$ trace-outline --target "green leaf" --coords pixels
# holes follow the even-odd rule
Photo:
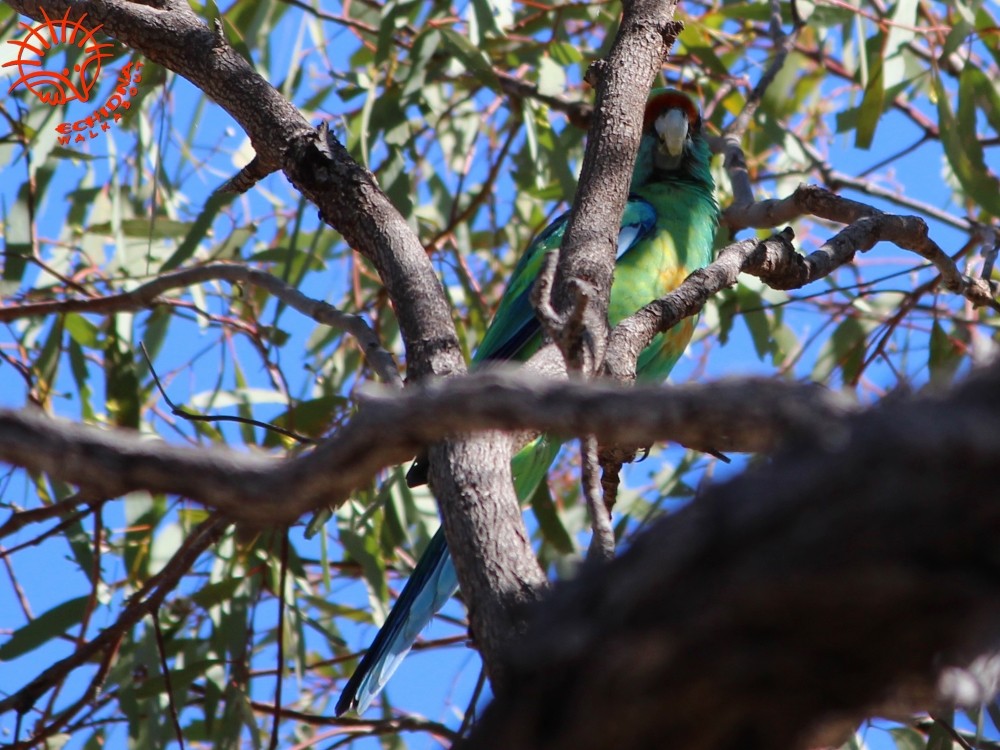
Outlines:
[[[968,338],[966,328],[958,325],[954,329],[955,336],[949,336],[938,320],[934,320],[929,341],[929,353],[928,364],[931,383],[937,385],[946,385],[951,383],[958,369],[965,359],[968,352]]]
[[[57,318],[52,325],[33,364],[37,379],[36,389],[40,397],[47,400],[54,389],[55,381],[61,359],[64,324],[63,318]]]
[[[559,516],[558,511],[551,496],[547,481],[542,481],[537,487],[530,500],[531,507],[544,537],[559,552],[563,554],[572,554],[576,549],[572,538]]]
[[[954,750],[955,744],[950,732],[942,725],[940,721],[935,721],[931,726],[931,731],[927,733],[927,746],[924,750]]]
[[[97,349],[101,348],[100,341],[99,330],[96,325],[85,318],[81,315],[74,313],[70,313],[65,316],[64,324],[67,331],[73,340],[81,346],[86,348]]]
[[[185,237],[195,224],[191,222],[178,221],[158,216],[152,223],[148,218],[138,218],[121,220],[119,227],[125,237],[144,239],[162,239],[166,238],[175,239]],[[88,232],[103,235],[109,235],[114,234],[115,230],[110,221],[86,226]]]
[[[203,609],[207,610],[231,599],[244,581],[241,577],[233,577],[207,584],[190,596],[191,600]]]
[[[32,196],[28,184],[23,184],[11,209],[4,217],[5,243],[3,261],[3,280],[9,282],[19,282],[23,277],[29,259],[32,255],[32,229],[34,225],[31,218],[32,214],[31,208]]]
[[[922,735],[916,730],[906,727],[892,728],[889,732],[896,744],[896,750],[925,750],[925,742]]]
[[[111,318],[108,325],[106,353],[104,362],[105,368],[106,407],[109,415],[118,426],[138,429],[140,424],[141,390],[131,343],[131,314],[119,313]]]
[[[566,67],[580,63],[585,59],[576,45],[563,42],[554,42],[549,44],[547,49],[553,60],[560,65]]]
[[[906,62],[905,55],[909,54],[907,45],[914,40],[917,22],[918,0],[898,0],[892,14],[892,22],[889,26],[886,38],[885,46],[882,52],[883,61],[882,65],[884,85],[888,90],[904,81],[906,76]]]
[[[876,129],[885,107],[884,65],[879,57],[870,76],[858,113],[855,134],[855,147],[866,150],[870,148]]]
[[[500,85],[489,59],[483,51],[474,45],[465,37],[449,29],[441,28],[442,39],[444,46],[450,49],[460,63],[477,78],[480,83],[499,93],[501,92]]]
[[[363,577],[368,586],[371,593],[370,599],[376,611],[382,611],[384,603],[388,600],[388,588],[386,582],[386,572],[383,558],[378,552],[376,540],[373,534],[358,533],[351,529],[342,526],[339,535],[340,542],[352,559],[360,565]]]
[[[309,437],[318,437],[324,434],[330,427],[334,416],[349,403],[344,397],[331,395],[307,400],[297,401],[291,408],[270,420],[271,423]],[[275,446],[282,445],[286,438],[274,432],[268,432],[264,440],[264,446]]]
[[[54,638],[62,635],[81,622],[90,600],[90,595],[85,595],[64,602],[54,607],[15,631],[11,636],[0,648],[0,661],[8,661],[34,650]]]
[[[205,204],[195,221],[191,225],[183,240],[176,250],[161,266],[161,272],[172,270],[179,267],[195,253],[202,239],[208,234],[215,219],[219,212],[236,198],[234,194],[214,192]]]
[[[538,73],[538,90],[540,95],[547,96],[557,96],[563,94],[566,87],[566,75],[562,66],[557,63],[550,57],[543,57],[540,62]]]
[[[751,337],[756,352],[759,359],[763,360],[772,351],[771,332],[770,325],[764,309],[764,301],[760,294],[744,285],[740,284],[737,290],[738,306]]]
[[[181,668],[171,668],[170,673],[172,699],[179,704],[183,704],[190,685],[203,677],[207,668],[214,664],[221,663],[219,659],[218,660],[199,661],[193,665]],[[166,680],[163,674],[159,672],[146,678],[136,687],[135,696],[139,699],[148,699],[166,693]]]
[[[77,393],[81,407],[81,415],[86,422],[94,422],[97,417],[91,401],[93,393],[89,383],[90,376],[87,361],[82,348],[75,340],[70,340],[67,344],[67,352],[69,357],[71,374],[77,389]]]
[[[471,42],[477,45],[481,44],[485,36],[505,37],[504,27],[512,23],[513,18],[510,0],[472,0],[470,9],[469,22],[469,34]]]
[[[814,380],[824,383],[835,370],[841,369],[843,383],[847,385],[854,384],[860,375],[864,360],[867,331],[856,316],[848,316],[838,325],[831,336],[823,345],[817,357],[812,376]]]
[[[400,96],[404,99],[408,99],[413,95],[421,90],[425,83],[428,73],[431,69],[432,60],[442,42],[442,35],[436,28],[420,34],[414,42],[410,57],[410,72]]]
[[[1000,181],[987,168],[982,148],[976,137],[975,124],[975,74],[963,71],[959,83],[959,107],[957,117],[951,111],[946,90],[939,76],[934,78],[934,90],[937,100],[941,139],[947,159],[964,193],[995,217],[1000,217]]]
[[[966,80],[966,96],[973,99],[976,107],[983,112],[994,131],[1000,132],[1000,93],[997,88],[997,82],[993,81],[981,70],[970,65],[962,70],[962,78]]]

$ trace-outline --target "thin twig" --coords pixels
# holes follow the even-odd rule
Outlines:
[[[136,311],[154,307],[164,302],[163,295],[170,291],[210,281],[222,280],[232,283],[248,283],[264,289],[290,307],[321,324],[349,333],[357,340],[370,366],[383,381],[401,388],[402,380],[393,358],[381,345],[368,323],[359,315],[344,312],[325,302],[313,299],[269,273],[240,264],[216,262],[163,274],[129,291],[92,298],[81,299],[77,298],[11,305],[0,307],[0,322],[7,322],[24,318],[76,312],[101,313]]]
[[[157,649],[160,661],[160,666],[163,676],[169,712],[175,735],[181,749],[185,748],[183,733],[180,723],[172,685],[172,681],[166,655],[166,650],[157,610],[154,609],[151,613]]]
[[[724,165],[731,182],[734,206],[743,206],[753,204],[755,199],[743,151],[740,144],[769,87],[783,67],[789,53],[793,49],[802,24],[797,21],[787,36],[781,27],[781,0],[771,0],[770,5],[771,14],[769,31],[776,54],[748,97],[739,114],[727,125],[719,139],[711,139],[710,143],[716,152],[724,154]],[[797,18],[797,12],[792,13]]]
[[[469,701],[461,724],[457,732],[457,737],[464,737],[468,732],[474,723],[476,716],[476,707],[486,683],[486,674],[485,669],[481,667],[477,679],[475,687]]]
[[[169,407],[172,414],[189,421],[214,422],[233,422],[262,428],[279,434],[305,444],[315,444],[317,440],[276,425],[251,418],[231,415],[203,415],[190,412],[176,405],[169,397],[156,372],[144,343],[140,341],[140,348],[145,358],[154,382],[162,397]]]
[[[615,543],[614,534],[610,521],[610,509],[605,506],[599,475],[597,440],[594,436],[589,435],[581,439],[582,477],[583,489],[588,510],[591,516],[592,536],[588,551],[588,559],[607,563],[615,557]]]
[[[167,595],[173,590],[204,550],[215,541],[217,535],[230,523],[220,513],[214,513],[196,527],[159,573],[150,578],[142,588],[132,596],[114,624],[106,628],[89,642],[79,645],[73,654],[51,665],[18,691],[0,700],[0,713],[12,710],[26,713],[42,695],[55,685],[61,683],[70,672],[103,652],[106,660],[127,630],[132,627],[143,617],[159,607]],[[42,736],[50,736],[54,725],[50,725],[41,730],[44,734],[29,741],[32,745]],[[68,718],[68,712],[63,712],[62,724]]]
[[[278,747],[280,733],[282,700],[282,685],[284,676],[285,664],[284,650],[285,646],[285,613],[286,609],[285,598],[285,589],[287,578],[289,544],[287,528],[282,530],[281,537],[279,586],[278,597],[278,619],[276,639],[276,646],[277,650],[276,659],[277,664],[273,720],[269,749],[274,750]]]

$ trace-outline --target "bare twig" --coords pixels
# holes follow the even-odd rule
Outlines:
[[[402,382],[393,357],[383,348],[368,323],[359,315],[344,312],[325,302],[313,299],[269,273],[240,264],[217,262],[164,274],[127,292],[83,299],[77,298],[11,305],[0,307],[0,323],[24,318],[74,312],[93,313],[105,313],[135,311],[150,308],[163,303],[165,293],[197,284],[220,280],[232,283],[247,283],[264,289],[290,307],[321,324],[349,333],[357,340],[369,363],[378,376],[387,383],[402,387]]]
[[[592,537],[588,552],[588,559],[607,562],[615,557],[615,543],[614,534],[610,521],[611,508],[605,506],[601,484],[598,474],[599,470],[597,440],[592,435],[581,439],[582,481],[584,494],[588,510],[591,516]]]
[[[164,684],[169,712],[176,739],[181,749],[185,748],[183,732],[180,724],[175,695],[173,690],[171,674],[166,654],[166,648],[160,624],[158,611],[154,609],[150,612],[160,663],[160,667],[164,680]]]
[[[102,663],[109,667],[114,652],[123,635],[143,617],[158,609],[167,595],[172,591],[194,563],[199,555],[213,542],[229,522],[218,514],[213,514],[195,528],[175,554],[159,572],[148,580],[142,589],[132,596],[113,625],[106,628],[89,642],[79,645],[73,654],[48,667],[23,687],[0,701],[0,714],[13,709],[20,714],[26,713],[45,692],[62,682],[70,672],[100,654]],[[105,673],[99,672],[83,697],[33,736],[30,740],[11,746],[11,750],[34,746],[41,739],[54,733],[72,717],[97,689]]]
[[[314,444],[316,440],[273,424],[250,418],[233,415],[204,415],[190,412],[178,406],[171,400],[159,378],[144,343],[140,343],[140,347],[155,384],[162,397],[170,409],[170,413],[189,421],[214,422],[233,422],[257,427],[277,433],[301,443],[308,444]]]
[[[789,53],[794,47],[802,23],[796,22],[790,34],[784,34],[781,22],[781,1],[771,0],[770,5],[771,14],[769,32],[776,52],[774,57],[748,97],[740,113],[727,125],[719,139],[710,139],[713,150],[724,155],[724,165],[729,176],[732,189],[734,206],[749,206],[755,202],[754,194],[743,151],[740,145],[767,90],[783,67]]]
[[[280,572],[277,596],[278,602],[278,619],[276,635],[277,652],[276,657],[276,671],[274,708],[272,722],[271,736],[269,746],[270,750],[275,750],[279,746],[282,700],[282,688],[285,670],[285,658],[284,654],[285,642],[286,587],[287,583],[288,560],[289,546],[287,529],[282,529],[280,545]]]

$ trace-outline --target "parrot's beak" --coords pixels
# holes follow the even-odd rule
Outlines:
[[[687,137],[689,125],[686,113],[678,108],[668,110],[655,121],[655,126],[661,145],[671,157],[679,157],[683,152],[684,144]]]

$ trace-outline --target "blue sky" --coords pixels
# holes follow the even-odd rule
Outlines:
[[[160,159],[168,172],[184,174],[183,196],[165,196],[179,220],[195,218],[212,192],[250,158],[245,136],[219,106],[201,99],[191,84],[171,74],[163,88],[156,88],[157,106],[170,107],[172,130],[156,129],[143,134],[146,160]],[[478,656],[462,645],[442,651],[412,654],[388,689],[394,704],[455,726],[478,674]],[[157,363],[158,370],[171,374],[168,385],[172,400],[190,404],[211,390],[220,366],[233,377],[231,353],[217,334],[194,323],[174,329]],[[85,158],[61,158],[57,181],[38,210],[39,235],[57,239],[67,210],[67,193],[84,179],[95,187],[135,178],[120,168],[120,154],[134,147],[134,133],[114,130],[88,144]],[[281,83],[296,68],[314,66],[313,71],[348,71],[350,49],[342,29],[331,34],[322,50],[297,12],[289,12],[271,41],[261,66],[271,70],[271,81]],[[237,229],[251,230],[260,237],[276,232],[278,211],[297,211],[304,231],[313,232],[320,227],[314,208],[302,205],[282,175],[271,175],[249,194],[242,196],[214,223],[216,243]],[[56,538],[11,558],[36,615],[87,589],[86,578],[67,561],[68,552],[63,542]],[[737,322],[730,342],[724,347],[713,346],[703,368],[698,345],[676,370],[673,380],[773,372],[772,364],[758,360],[745,326]],[[830,163],[848,175],[861,172],[920,135],[906,118],[890,111],[881,122],[871,151],[854,149],[852,135],[836,136],[827,144]],[[886,180],[904,185],[909,196],[947,210],[950,193],[942,184],[942,154],[936,144],[928,144],[896,162]],[[47,646],[11,663],[0,663],[0,691],[10,692],[39,670],[38,665],[55,657],[61,647]],[[29,165],[18,149],[0,145],[0,161],[7,179],[0,184],[0,199],[5,212],[16,203],[16,191]],[[342,266],[331,266],[328,273],[308,275],[303,292],[336,303],[346,292],[349,281]],[[880,247],[858,260],[871,276],[916,266],[915,257]],[[286,352],[306,351],[315,326],[294,313],[274,309],[275,321],[292,337]],[[21,407],[25,405],[24,383],[8,364],[0,363],[0,406]],[[30,488],[19,479],[3,478],[1,486],[4,502],[31,507],[35,502]],[[336,125],[347,105],[330,95],[308,115],[312,120],[325,119]],[[954,250],[965,240],[959,232],[931,220],[931,233],[946,250]],[[626,483],[640,488],[661,465],[653,460],[629,468]],[[305,394],[311,387],[311,373],[300,367],[287,366],[292,394]],[[790,315],[804,334],[817,330],[823,321],[792,305]],[[9,579],[0,579],[0,612],[20,613]],[[126,503],[111,503],[104,519],[109,528],[122,528],[126,522]],[[370,626],[345,632],[352,647],[361,649],[375,632]],[[71,418],[79,417],[79,403],[68,397],[55,400],[57,412]],[[318,542],[301,540],[297,529],[292,535],[299,554],[319,557]],[[427,638],[447,637],[463,632],[452,624],[435,623]],[[279,409],[261,393],[254,415],[263,420]],[[17,628],[24,619],[10,614],[0,618],[0,634]],[[363,586],[351,582],[351,595],[359,607],[369,598]],[[912,288],[915,276],[904,276],[885,285],[900,289]],[[231,343],[247,361],[254,361],[248,345],[239,340]],[[716,478],[741,470],[742,461],[730,467],[716,465]],[[808,377],[813,357],[808,355],[794,375]],[[66,374],[56,388],[70,395],[75,386]],[[464,617],[461,605],[454,601],[445,612],[455,618]],[[31,537],[31,529],[4,542],[9,547]],[[680,461],[679,449],[665,449],[662,460]],[[0,345],[10,345],[15,337],[0,327]],[[275,622],[277,612],[261,609],[261,622]],[[0,730],[11,731],[13,717],[0,717]],[[97,404],[102,402],[100,380],[92,380]],[[110,202],[98,208],[111,215],[121,208]],[[901,210],[883,201],[871,202],[894,213]],[[451,270],[443,260],[438,265],[447,282]],[[891,381],[885,371],[875,367],[873,377]],[[344,584],[335,581],[331,595],[340,597]],[[412,747],[429,747],[435,744],[418,737]],[[330,653],[315,635],[317,653]],[[237,428],[224,427],[228,434],[237,437]],[[357,747],[377,747],[375,739]],[[108,622],[92,622],[92,631]],[[291,679],[285,693],[296,688]],[[110,579],[123,575],[109,570]],[[164,438],[176,439],[165,429]],[[991,166],[1000,171],[994,156]]]

